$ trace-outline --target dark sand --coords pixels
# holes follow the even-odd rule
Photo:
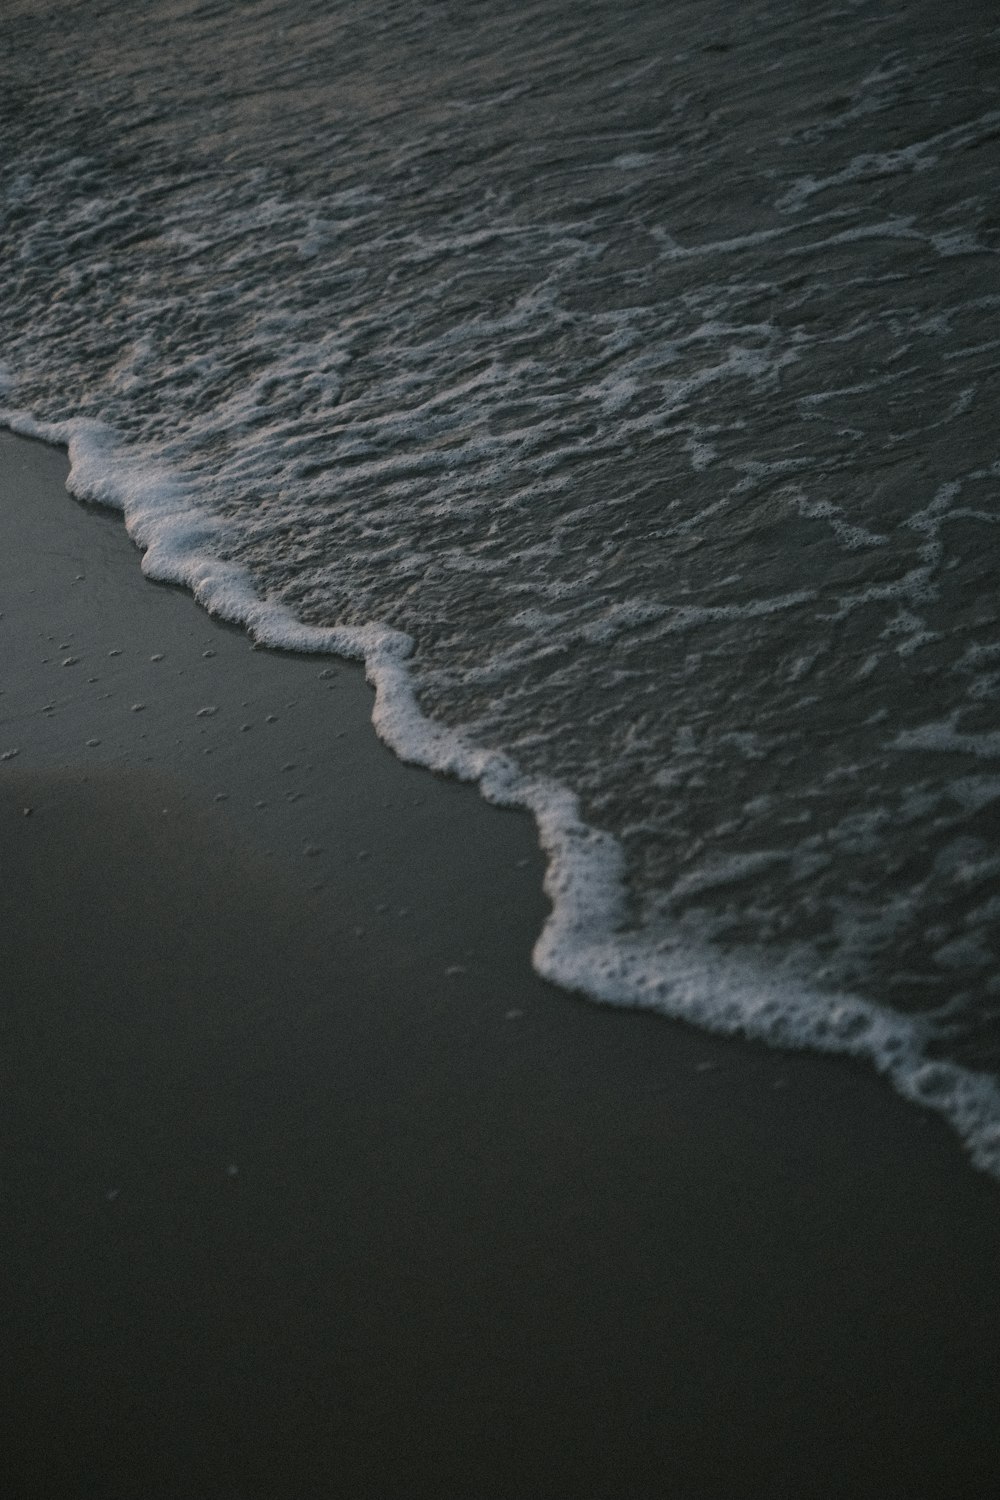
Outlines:
[[[400,765],[374,739],[362,674],[339,663],[251,650],[243,634],[210,621],[182,591],[145,583],[119,520],[66,499],[62,453],[0,433],[0,754],[0,821],[3,1053],[3,1496],[272,1500],[319,1497],[845,1497],[992,1497],[1000,1486],[1000,1189],[968,1166],[956,1139],[860,1067],[714,1040],[652,1016],[606,1011],[551,990],[530,972],[529,950],[545,911],[531,823],[484,806],[473,792]]]

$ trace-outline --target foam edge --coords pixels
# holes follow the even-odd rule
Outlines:
[[[14,432],[67,448],[71,466],[66,488],[78,499],[122,512],[129,536],[143,551],[141,567],[147,577],[186,586],[208,613],[245,628],[256,643],[279,650],[336,655],[363,663],[376,695],[372,719],[377,734],[401,760],[477,785],[487,802],[532,813],[547,866],[544,887],[552,908],[533,949],[532,964],[542,978],[593,1001],[626,1008],[645,1008],[721,1035],[739,1036],[780,1048],[845,1055],[869,1061],[906,1100],[940,1114],[961,1138],[975,1167],[1000,1181],[1000,1088],[990,1076],[926,1057],[927,1029],[916,1019],[876,1007],[861,998],[814,989],[747,956],[737,958],[685,940],[668,949],[627,928],[623,853],[616,838],[585,823],[575,793],[556,783],[526,776],[507,755],[474,745],[458,731],[428,719],[420,709],[408,664],[415,643],[402,632],[380,625],[317,627],[300,622],[288,608],[259,598],[245,570],[212,554],[222,523],[196,506],[189,483],[129,452],[110,428],[85,419],[43,423],[24,411],[0,408],[0,424]]]

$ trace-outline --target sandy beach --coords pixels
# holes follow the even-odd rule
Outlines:
[[[13,1497],[442,1497],[902,1497],[974,1500],[997,1490],[1000,1383],[1000,1196],[938,1119],[908,1107],[864,1067],[718,1040],[648,1015],[607,1011],[551,989],[530,971],[530,948],[545,914],[541,861],[528,818],[486,807],[473,791],[399,764],[375,738],[362,673],[338,661],[254,650],[244,633],[210,620],[183,591],[146,582],[119,518],[69,500],[62,452],[0,433],[0,774],[4,1119],[3,1493]]]

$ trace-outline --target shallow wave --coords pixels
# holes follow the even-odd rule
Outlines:
[[[232,22],[227,8],[161,0],[130,20],[66,3],[40,50],[30,5],[13,8],[3,104],[8,170],[0,200],[7,422],[69,443],[77,494],[122,507],[150,574],[186,582],[206,605],[274,643],[365,656],[376,687],[378,731],[405,757],[481,781],[486,795],[532,809],[548,854],[553,914],[535,953],[544,974],[608,1002],[648,1005],[724,1030],[873,1057],[903,1092],[951,1118],[981,1165],[1000,1172],[1000,989],[996,978],[997,696],[995,345],[997,228],[987,187],[1000,127],[985,67],[997,28],[974,10],[942,40],[933,6],[732,7],[628,5],[609,27],[605,7],[538,0],[474,18],[374,0],[343,7],[275,0]]]
[[[730,958],[678,927],[666,938],[628,930],[623,850],[614,836],[586,824],[576,796],[558,783],[526,776],[507,755],[479,747],[458,731],[446,729],[420,712],[409,665],[414,643],[406,634],[373,625],[326,627],[307,626],[284,606],[260,600],[246,572],[214,554],[212,518],[189,501],[175,477],[134,462],[109,432],[89,423],[42,424],[23,413],[0,408],[0,422],[22,433],[67,445],[71,466],[67,487],[81,500],[122,510],[132,539],[143,549],[142,567],[146,576],[188,587],[212,615],[245,626],[258,643],[280,649],[333,654],[363,662],[376,695],[373,723],[378,734],[403,760],[477,784],[483,796],[495,805],[521,808],[533,814],[547,861],[545,889],[553,907],[531,956],[540,975],[601,1003],[650,1009],[725,1034],[736,1034],[768,1043],[866,1058],[910,1101],[938,1111],[963,1137],[975,1165],[1000,1178],[1000,1092],[991,1078],[926,1056],[930,1030],[915,1020],[879,1008],[858,997],[818,990],[744,953]]]

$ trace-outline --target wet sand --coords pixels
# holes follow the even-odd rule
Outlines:
[[[859,1066],[721,1041],[654,1017],[603,1010],[551,989],[530,972],[530,948],[544,915],[540,860],[529,820],[485,806],[472,791],[398,764],[374,737],[362,673],[335,661],[259,651],[174,589],[145,582],[119,519],[68,500],[61,452],[0,433],[0,931],[3,935],[4,1343],[2,1398],[4,1493],[14,1497],[488,1497],[988,1497],[1000,1481],[996,1420],[1000,1404],[1000,1190],[969,1167],[955,1138]]]

